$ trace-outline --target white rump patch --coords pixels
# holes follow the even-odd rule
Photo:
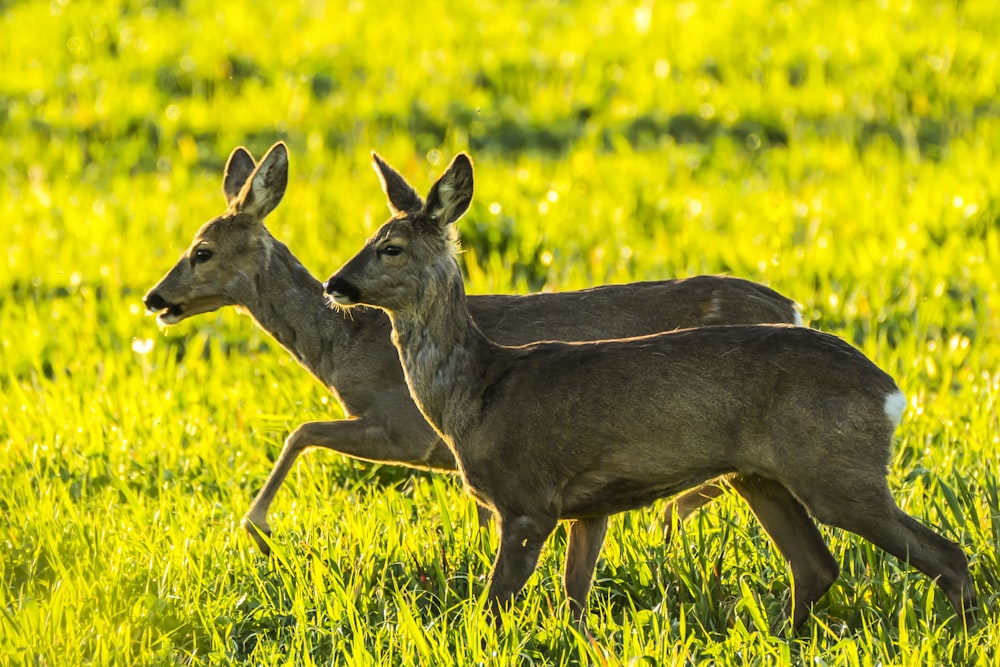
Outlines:
[[[886,415],[892,423],[894,427],[898,425],[907,403],[905,396],[902,391],[897,389],[896,391],[886,396],[884,406],[884,410]]]
[[[800,309],[796,306],[794,309],[794,322],[795,326],[803,326],[803,321]]]

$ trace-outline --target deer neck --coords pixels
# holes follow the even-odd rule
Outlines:
[[[479,389],[476,379],[483,376],[482,368],[489,365],[496,346],[487,339],[470,318],[462,280],[457,264],[445,283],[426,281],[416,307],[395,312],[390,315],[393,325],[393,341],[397,348],[411,394],[427,420],[449,444],[469,425],[469,416],[478,413]]]
[[[265,241],[269,244],[258,268],[252,297],[241,304],[242,308],[283,347],[327,387],[334,387],[334,361],[329,353],[345,344],[349,331],[342,315],[332,310],[326,300],[322,286],[282,243],[270,237]]]

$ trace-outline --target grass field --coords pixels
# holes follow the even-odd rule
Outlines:
[[[992,1],[537,2],[249,3],[54,0],[0,3],[0,617],[0,665],[457,664],[738,665],[994,665],[1000,658],[1000,477],[1000,285],[1000,13]],[[470,293],[573,289],[603,283],[723,272],[758,280],[798,300],[809,325],[846,337],[896,378],[910,399],[898,436],[889,479],[900,506],[967,550],[983,610],[978,627],[963,633],[944,597],[926,577],[848,533],[823,529],[844,572],[799,635],[775,638],[766,631],[791,585],[786,565],[741,501],[729,495],[692,518],[675,541],[665,545],[658,508],[616,516],[598,566],[587,635],[572,625],[561,586],[562,533],[557,533],[499,637],[489,629],[480,599],[496,542],[480,547],[473,506],[453,479],[314,452],[297,465],[273,506],[274,557],[257,554],[238,523],[289,432],[302,421],[337,418],[341,407],[282,348],[232,309],[197,317],[163,332],[144,311],[140,297],[172,265],[201,223],[223,211],[221,168],[234,145],[245,145],[258,157],[279,138],[291,149],[291,181],[268,226],[318,278],[329,276],[388,214],[367,155],[374,148],[424,192],[455,152],[467,149],[476,163],[476,200],[461,225]]]

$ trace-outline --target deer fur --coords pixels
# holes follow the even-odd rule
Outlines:
[[[228,159],[222,184],[228,210],[202,226],[175,266],[145,295],[144,302],[163,325],[171,325],[198,314],[232,305],[249,315],[339,399],[346,419],[304,423],[288,436],[268,478],[247,511],[242,524],[265,554],[270,531],[267,516],[271,503],[298,455],[309,447],[323,447],[363,460],[448,471],[457,469],[453,455],[421,415],[409,395],[397,353],[390,340],[391,325],[385,314],[376,309],[355,310],[349,317],[329,308],[321,283],[265,228],[264,219],[281,201],[287,184],[288,158],[286,146],[279,142],[256,164],[247,149],[237,147]],[[543,339],[584,340],[635,335],[704,324],[801,321],[793,302],[768,288],[748,281],[718,276],[700,276],[687,279],[605,286],[582,291],[511,296],[470,296],[470,310],[491,337],[509,345]],[[394,200],[420,200],[401,175],[387,167],[378,174]],[[704,502],[697,497],[677,511],[681,518]],[[480,510],[480,524],[488,522],[489,514]]]
[[[471,317],[456,256],[455,222],[465,213],[472,199],[473,173],[470,158],[459,153],[423,201],[389,195],[394,215],[325,285],[338,307],[375,306],[388,312],[408,386],[423,415],[452,450],[468,491],[499,518],[500,544],[489,583],[488,601],[494,610],[508,605],[534,571],[542,545],[561,519],[571,519],[564,585],[573,610],[582,617],[608,515],[642,506],[726,474],[790,564],[795,586],[785,614],[797,628],[840,572],[813,519],[854,532],[934,578],[958,614],[970,623],[976,599],[965,555],[959,546],[912,519],[895,505],[886,480],[893,434],[906,402],[895,381],[842,339],[815,330],[788,325],[712,326],[617,340],[578,343],[546,342],[510,347],[491,342]]]

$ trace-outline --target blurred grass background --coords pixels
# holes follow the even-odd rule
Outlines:
[[[990,0],[942,1],[555,2],[296,2],[282,3],[0,1],[0,247],[4,250],[0,287],[0,660],[7,664],[403,664],[422,663],[771,664],[993,664],[997,644],[998,424],[997,262],[1000,255],[1000,49],[1000,12]],[[236,525],[286,435],[298,422],[338,416],[334,400],[248,319],[228,311],[193,319],[163,334],[143,311],[141,295],[170,267],[200,224],[223,210],[220,172],[232,147],[245,144],[258,158],[276,139],[288,142],[292,164],[288,194],[267,225],[321,279],[333,271],[388,214],[368,159],[374,148],[424,193],[455,152],[467,149],[476,163],[476,200],[461,226],[470,292],[518,292],[722,272],[763,281],[800,302],[809,324],[845,336],[896,377],[910,398],[890,476],[901,505],[967,548],[985,611],[983,625],[966,638],[945,620],[950,610],[926,579],[846,534],[827,532],[845,571],[802,636],[788,643],[768,636],[759,620],[777,612],[790,581],[784,563],[740,502],[726,499],[696,518],[679,544],[663,545],[655,510],[616,519],[597,576],[589,636],[571,628],[558,582],[561,548],[557,539],[524,594],[516,630],[491,640],[475,603],[493,550],[478,548],[471,509],[453,480],[363,464],[319,452],[298,465],[274,506],[278,558],[269,563],[253,552]]]

